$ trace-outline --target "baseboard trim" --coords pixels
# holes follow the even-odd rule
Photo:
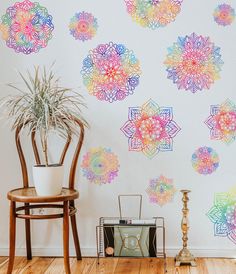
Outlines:
[[[190,248],[192,254],[196,257],[209,257],[230,258],[236,258],[236,253],[235,249],[207,249],[201,248],[203,249],[195,248]],[[46,248],[32,248],[32,250],[33,256],[52,257],[62,257],[63,255],[63,249],[61,248],[53,248],[50,247]],[[96,249],[94,248],[81,248],[82,256],[87,257],[96,257]],[[168,257],[175,257],[177,253],[178,253],[180,249],[178,248],[167,248],[166,251]],[[25,248],[16,248],[16,255],[19,256],[25,256],[26,252]],[[8,256],[8,248],[0,248],[0,256]],[[75,251],[72,247],[70,250],[70,256],[75,256]]]

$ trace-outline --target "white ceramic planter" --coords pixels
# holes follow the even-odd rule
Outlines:
[[[45,167],[47,166],[33,166],[33,176],[34,184],[36,189],[37,195],[42,196],[51,196],[58,195],[61,193],[64,174],[64,166],[56,165]]]

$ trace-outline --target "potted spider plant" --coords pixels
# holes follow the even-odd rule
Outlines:
[[[12,123],[12,131],[18,127],[27,128],[30,135],[33,132],[38,133],[42,149],[44,162],[42,165],[37,165],[33,166],[33,179],[37,194],[40,196],[46,196],[57,195],[61,193],[64,174],[64,167],[57,163],[50,163],[48,155],[49,153],[48,143],[49,139],[49,134],[55,133],[64,138],[73,134],[80,135],[80,130],[72,117],[79,119],[85,126],[89,126],[82,115],[81,107],[85,106],[82,96],[78,93],[76,93],[70,88],[61,87],[59,84],[59,78],[57,78],[51,68],[48,72],[45,68],[34,67],[34,74],[28,72],[26,77],[20,73],[20,76],[24,84],[24,89],[10,83],[9,86],[17,91],[19,94],[8,96],[2,99],[1,106],[5,113]]]

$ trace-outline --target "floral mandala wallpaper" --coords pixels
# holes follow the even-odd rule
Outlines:
[[[54,28],[52,21],[52,16],[48,14],[47,9],[36,2],[32,2],[28,0],[24,0],[26,1],[16,3],[11,7],[8,8],[6,14],[2,16],[2,21],[0,25],[0,31],[2,32],[2,36],[5,41],[8,47],[14,49],[18,53],[30,54],[31,53],[37,52],[42,48],[46,47],[48,42],[52,37],[52,32]]]
[[[95,35],[97,31],[98,27],[97,19],[90,13],[88,13],[83,11],[77,13],[72,17],[70,21],[69,28],[71,34],[76,40],[80,40],[84,42],[84,41],[92,39]]]
[[[214,82],[220,78],[220,73],[223,62],[221,58],[220,48],[216,46],[211,42],[209,37],[205,37],[193,33],[184,37],[178,37],[177,43],[174,43],[172,47],[168,48],[168,54],[166,59],[165,64],[167,68],[166,70],[168,73],[167,77],[173,81],[173,83],[177,85],[178,89],[183,89],[188,90],[194,93],[200,90],[209,89]]]
[[[209,126],[211,139],[216,140],[220,140],[227,144],[231,144],[235,140],[236,136],[236,105],[231,100],[227,99],[226,101],[219,105],[212,105],[210,108],[210,112],[211,114],[205,122],[208,127]]]
[[[111,103],[115,101],[120,101],[125,99],[128,95],[133,94],[135,89],[139,84],[139,79],[141,72],[140,65],[139,61],[131,50],[127,49],[125,45],[111,42],[110,43],[98,45],[95,49],[90,51],[89,55],[84,59],[81,73],[83,78],[83,81],[88,90],[90,94],[96,96],[98,100],[103,100],[107,101]]]
[[[192,158],[192,165],[195,170],[200,174],[201,174],[205,175],[210,174],[216,170],[218,168],[219,164],[219,158],[217,153],[212,148],[208,147],[200,147],[193,153]]]
[[[155,203],[161,206],[162,206],[172,201],[175,193],[177,191],[174,185],[173,184],[173,180],[171,179],[166,178],[166,177],[162,175],[155,179],[151,179],[149,183],[149,186],[146,190],[146,191],[149,196],[149,200],[151,203]]]
[[[179,215],[182,207],[180,189],[190,189],[190,210],[192,235],[198,235],[202,240],[201,247],[193,236],[189,244],[198,250],[209,240],[209,250],[230,251],[235,257],[236,231],[236,200],[235,196],[236,176],[235,160],[236,150],[236,133],[235,46],[236,42],[235,29],[235,1],[137,0],[95,1],[91,0],[65,1],[28,0],[2,0],[0,7],[0,50],[1,54],[0,73],[1,96],[8,95],[12,92],[4,83],[19,83],[15,71],[30,71],[35,65],[50,66],[55,60],[55,70],[61,77],[66,85],[73,88],[81,93],[87,106],[83,111],[90,124],[90,129],[86,130],[85,141],[80,156],[77,186],[80,192],[81,212],[81,232],[85,239],[88,231],[92,236],[99,217],[107,215],[117,215],[117,195],[139,193],[143,196],[143,216],[164,216],[167,226],[168,248],[180,245],[179,239],[172,237],[180,227]],[[13,153],[0,141],[2,152],[0,159],[3,164],[3,180],[12,182],[19,176],[17,162],[10,172],[7,167]],[[0,124],[1,136],[11,139]],[[0,240],[6,229],[6,224],[0,227]],[[91,237],[86,248],[93,247],[95,240]],[[3,190],[7,193],[9,185],[3,185]],[[85,218],[92,213],[91,221]]]
[[[84,176],[90,181],[96,184],[102,185],[103,184],[111,183],[118,174],[119,164],[117,156],[109,149],[99,147],[101,148],[93,148],[91,149],[84,155],[82,164],[81,166],[83,170]]]
[[[173,121],[173,111],[171,107],[160,107],[151,99],[140,107],[130,107],[128,115],[129,120],[124,124],[121,130],[128,138],[128,142],[129,150],[134,151],[140,151],[144,153],[148,158],[152,158],[160,151],[171,151],[173,148],[173,139],[178,132],[180,131],[180,127]]]
[[[236,244],[236,189],[234,188],[229,191],[230,192],[217,193],[215,194],[214,199],[214,203],[212,207],[207,214],[208,218],[209,216],[210,221],[214,223],[214,230],[215,236],[227,237],[230,240],[235,244]]]
[[[214,11],[213,15],[214,17],[215,22],[219,25],[223,26],[227,26],[231,24],[235,18],[235,10],[230,5],[226,4],[220,4]]]
[[[127,11],[131,16],[133,20],[143,27],[147,27],[153,29],[166,26],[168,24],[174,21],[176,17],[181,10],[181,5],[184,0],[128,0],[124,0],[127,8]]]

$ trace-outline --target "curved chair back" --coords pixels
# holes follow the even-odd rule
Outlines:
[[[78,159],[84,139],[84,126],[82,122],[78,119],[77,118],[73,118],[75,122],[80,128],[80,134],[78,138],[78,140],[74,153],[70,167],[69,178],[69,183],[68,187],[71,189],[74,189],[75,181],[75,177],[77,166]],[[16,129],[15,134],[15,140],[18,153],[20,161],[22,174],[23,183],[23,187],[27,188],[28,186],[29,188],[29,183],[27,167],[24,154],[21,143],[20,136],[20,135],[23,125],[19,125]],[[36,164],[39,165],[41,164],[38,147],[35,139],[36,133],[34,130],[31,135],[31,140]],[[70,145],[72,140],[72,136],[67,135],[67,139],[61,154],[59,164],[63,164]]]

